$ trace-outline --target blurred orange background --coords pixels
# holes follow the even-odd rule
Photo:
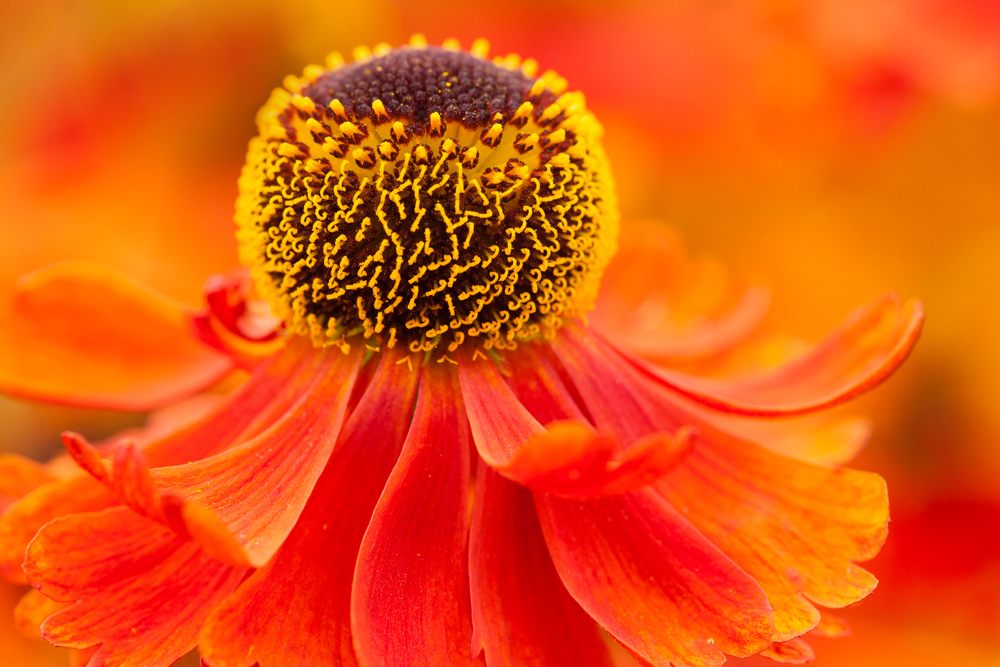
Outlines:
[[[887,546],[868,566],[882,581],[874,596],[841,613],[854,627],[852,638],[814,641],[818,666],[1000,666],[1000,259],[1000,0],[782,0],[712,1],[508,0],[502,4],[385,0],[285,2],[278,0],[2,0],[0,15],[0,294],[27,271],[64,258],[101,260],[194,305],[204,278],[236,264],[232,211],[238,174],[257,108],[286,73],[361,44],[402,43],[415,31],[435,42],[456,36],[467,48],[475,37],[488,37],[495,53],[517,52],[563,74],[602,119],[625,219],[657,219],[679,231],[693,255],[713,255],[737,277],[766,278],[775,296],[764,328],[815,341],[853,308],[890,289],[925,300],[928,318],[922,341],[897,376],[849,409],[875,418],[875,435],[853,466],[881,473],[889,482],[893,519]],[[58,450],[58,431],[70,427],[96,438],[137,422],[140,417],[0,401],[0,449],[42,458]],[[0,623],[0,649],[11,665],[65,665],[64,652],[17,636],[9,623]],[[0,614],[9,614],[18,591],[0,588]]]

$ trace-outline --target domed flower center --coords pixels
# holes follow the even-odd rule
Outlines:
[[[618,225],[614,186],[600,142],[601,126],[586,109],[583,94],[565,91],[566,81],[549,72],[536,79],[532,60],[522,65],[516,56],[486,61],[480,42],[468,54],[453,48],[428,47],[418,41],[416,45],[364,54],[353,64],[306,68],[305,79],[288,78],[285,90],[277,89],[258,115],[259,135],[251,143],[242,177],[236,215],[242,261],[252,268],[257,287],[292,333],[310,336],[316,345],[341,344],[352,336],[363,336],[370,346],[405,344],[414,352],[474,344],[485,349],[514,347],[518,341],[551,336],[563,322],[591,308],[603,269],[614,250]]]

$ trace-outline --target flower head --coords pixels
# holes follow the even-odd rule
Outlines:
[[[405,343],[411,351],[428,351],[442,345],[452,353],[468,338],[485,349],[508,347],[539,336],[551,337],[563,322],[591,309],[602,270],[613,252],[617,231],[617,213],[610,171],[600,143],[601,126],[587,110],[582,93],[566,91],[566,81],[551,73],[533,79],[536,64],[513,57],[488,61],[482,41],[466,54],[453,45],[432,48],[417,38],[412,46],[364,52],[349,66],[334,56],[329,68],[308,67],[304,79],[288,78],[285,89],[276,90],[258,116],[259,135],[251,144],[237,204],[241,259],[253,269],[257,288],[292,331],[323,345],[361,333],[375,345]]]
[[[874,557],[885,539],[888,515],[885,485],[877,475],[807,463],[788,442],[825,440],[842,460],[858,449],[866,431],[839,423],[777,420],[839,403],[881,382],[905,359],[921,328],[921,306],[889,297],[858,311],[817,346],[775,368],[731,379],[686,373],[673,360],[723,356],[749,334],[767,300],[753,287],[734,312],[695,332],[651,320],[649,305],[686,297],[658,284],[659,269],[685,262],[663,236],[647,229],[609,272],[626,312],[604,309],[604,335],[582,321],[617,242],[613,184],[599,143],[600,127],[564,81],[512,56],[488,62],[482,41],[469,54],[416,41],[409,47],[360,52],[351,66],[332,56],[328,68],[310,67],[266,103],[241,181],[237,215],[241,256],[276,319],[256,300],[245,274],[209,280],[204,311],[190,312],[109,270],[82,263],[49,267],[23,281],[3,320],[0,384],[7,392],[82,404],[146,409],[179,402],[242,365],[250,377],[221,400],[189,404],[149,428],[93,445],[74,433],[63,435],[70,457],[43,466],[11,456],[0,460],[6,511],[0,521],[0,572],[35,587],[18,608],[20,625],[89,658],[89,665],[168,665],[196,645],[212,667],[308,665],[612,665],[600,628],[648,664],[704,666],[758,653],[786,662],[808,660],[807,631],[837,633],[837,621],[815,607],[844,607],[870,593],[876,580],[854,563]]]

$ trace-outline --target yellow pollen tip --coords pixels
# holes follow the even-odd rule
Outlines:
[[[474,56],[480,58],[486,58],[488,55],[490,47],[489,41],[483,38],[479,38],[474,41],[470,49],[470,53]]]
[[[335,70],[341,67],[346,63],[341,53],[335,51],[327,55],[325,62],[327,69],[331,70]]]
[[[422,48],[426,47],[428,43],[426,37],[423,35],[418,33],[411,36],[409,43],[412,46],[416,48]]]
[[[454,51],[460,51],[460,43],[457,39],[449,38],[442,43],[442,47],[447,50]]]
[[[354,49],[353,53],[353,57],[356,62],[366,62],[372,58],[372,50],[365,46],[359,46]]]

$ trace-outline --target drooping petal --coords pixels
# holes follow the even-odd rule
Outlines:
[[[0,315],[0,391],[29,398],[81,406],[142,411],[170,404],[213,384],[233,368],[232,360],[196,340],[191,334],[183,306],[107,266],[86,262],[69,262],[50,266],[23,277],[18,283],[14,297]]]
[[[884,481],[875,474],[845,469],[831,469],[788,459],[751,444],[712,433],[711,446],[699,447],[673,472],[654,486],[673,505],[684,509],[687,518],[755,578],[765,590],[775,610],[776,640],[789,640],[816,625],[820,615],[805,598],[828,607],[844,607],[870,594],[877,582],[872,575],[852,563],[871,559],[880,549],[887,535],[888,505]]]
[[[594,432],[584,421],[559,421],[544,428],[519,401],[491,361],[462,358],[458,371],[474,441],[482,459],[507,478],[532,489],[568,497],[593,497],[630,491],[649,484],[675,465],[686,454],[690,445],[688,432],[656,434],[623,447],[615,438]],[[539,396],[536,402],[557,400]]]
[[[470,539],[470,568],[474,630],[473,655],[485,648],[485,658],[490,667],[517,667],[525,664],[540,667],[611,667],[612,663],[594,622],[571,597],[561,582],[549,556],[537,518],[531,493],[501,477],[480,460]]]
[[[19,499],[35,489],[54,480],[54,475],[48,471],[41,464],[21,456],[13,454],[1,454],[0,459],[0,514],[4,513],[8,507]]]
[[[804,664],[815,660],[815,654],[810,645],[801,639],[792,639],[784,642],[774,642],[760,653],[761,656],[768,658],[777,663],[786,664]]]
[[[452,368],[425,364],[412,423],[400,457],[377,504],[359,552],[353,586],[351,618],[355,646],[360,664],[393,667],[441,667],[475,664],[470,660],[471,626],[467,540],[469,524],[468,491],[470,469],[468,431],[458,380]]]
[[[89,476],[81,475],[74,478],[54,481],[37,488],[15,503],[0,518],[0,575],[14,583],[27,583],[22,567],[28,545],[40,529],[52,520],[69,514],[96,511],[118,504],[115,495],[106,487]]]
[[[308,389],[281,419],[249,441],[209,458],[182,465],[148,470],[135,448],[124,447],[125,455],[110,469],[95,450],[76,436],[65,440],[75,459],[89,472],[118,492],[119,498],[137,512],[174,528],[182,535],[194,539],[213,556],[235,565],[261,567],[271,558],[292,529],[326,463],[336,441],[362,356],[358,351],[346,355],[337,350],[317,353],[321,360],[313,370]]]
[[[348,667],[356,664],[350,629],[350,598],[354,570],[360,544],[379,496],[396,460],[408,430],[418,376],[405,365],[397,364],[397,355],[386,352],[368,389],[346,424],[339,441],[296,526],[274,558],[244,582],[208,620],[200,642],[202,655],[215,667],[249,667],[259,662],[260,667]]]
[[[806,354],[792,360],[772,371],[749,377],[728,380],[700,377],[652,365],[627,354],[630,361],[645,374],[671,389],[719,410],[742,414],[765,416],[801,414],[844,402],[874,387],[891,375],[910,353],[919,336],[923,321],[923,306],[913,299],[903,305],[895,295],[888,295],[870,305],[857,310]],[[567,335],[575,336],[571,328]]]
[[[53,521],[43,529],[29,547],[25,569],[33,585],[52,599],[76,602],[43,622],[42,635],[57,645],[81,649],[101,645],[89,664],[99,667],[166,667],[193,648],[200,628],[209,612],[235,588],[246,571],[213,561],[192,543],[182,540],[166,528],[121,506],[96,513],[74,515]]]
[[[684,402],[660,387],[595,338],[582,336],[558,343],[555,350],[599,428],[630,438],[687,422],[699,427],[698,446],[654,487],[698,529],[762,586],[774,610],[777,641],[787,640],[803,634],[817,623],[820,615],[805,597],[825,606],[838,607],[854,602],[871,592],[876,579],[853,563],[866,560],[877,554],[887,534],[888,508],[884,482],[877,475],[845,469],[830,469],[783,457],[751,442],[735,438],[717,429],[703,410],[687,413]]]
[[[536,493],[536,506],[545,539],[560,577],[574,598],[619,641],[655,667],[665,667],[680,664],[696,667],[721,665],[726,655],[749,656],[769,645],[774,628],[766,596],[757,584],[683,518],[679,513],[650,489],[588,501],[572,501]]]

